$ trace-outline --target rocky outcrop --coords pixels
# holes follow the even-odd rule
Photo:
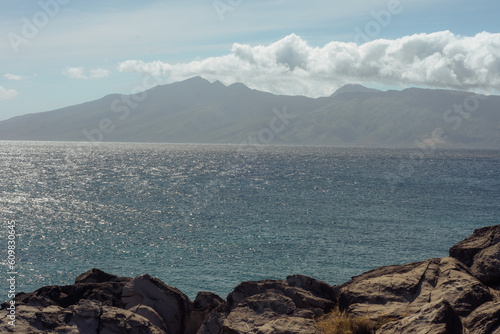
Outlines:
[[[376,333],[417,333],[419,328],[425,328],[427,333],[462,333],[462,328],[469,333],[500,333],[500,319],[497,313],[491,312],[492,306],[499,302],[498,279],[500,272],[498,261],[498,246],[500,246],[500,225],[476,230],[473,235],[451,248],[449,257],[395,266],[389,266],[378,268],[353,278],[348,282],[335,287],[339,302],[339,307],[349,313],[376,321],[380,319],[392,319],[389,323],[379,329]],[[487,304],[490,308],[484,309]]]
[[[74,285],[44,287],[32,293],[20,293],[15,297],[16,313],[16,326],[14,327],[5,322],[0,325],[0,332],[33,333],[106,333],[169,334],[173,333],[188,334],[195,334],[206,316],[223,301],[220,297],[210,294],[202,294],[194,304],[181,292],[148,275],[144,275],[133,278],[118,277],[96,269],[92,269],[76,278]],[[1,312],[7,314],[8,303],[3,303]]]
[[[102,333],[202,334],[269,333],[306,334],[317,333],[317,320],[333,309],[339,309],[354,317],[370,320],[375,326],[376,334],[417,333],[439,334],[443,333],[500,334],[500,225],[476,230],[471,236],[450,249],[450,256],[402,265],[381,267],[362,274],[341,285],[333,287],[316,279],[300,275],[289,276],[284,280],[269,280],[241,283],[224,299],[212,293],[201,291],[193,302],[181,292],[148,275],[133,278],[119,277],[94,269],[77,277],[73,286],[48,286],[31,293],[20,293],[15,297],[16,313],[16,328],[3,321],[0,325],[0,332],[33,333]],[[3,303],[0,315],[5,320],[9,303]]]
[[[244,282],[237,286],[233,292],[228,295],[227,304],[219,307],[209,316],[197,334],[216,334],[251,333],[297,333],[310,334],[316,332],[315,319],[323,315],[336,305],[336,298],[333,288],[326,283],[301,275],[290,276],[285,280],[268,280],[257,282]]]
[[[485,284],[494,287],[500,287],[500,225],[487,227],[475,230],[473,234],[450,249],[450,256],[455,258],[460,261],[468,267],[472,275]]]

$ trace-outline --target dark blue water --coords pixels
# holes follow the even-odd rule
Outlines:
[[[381,265],[398,264],[446,256],[450,247],[472,233],[473,229],[500,223],[500,151],[435,150],[422,153],[417,150],[389,149],[263,146],[256,148],[208,145],[33,143],[0,142],[0,218],[4,226],[9,219],[17,222],[17,251],[18,291],[31,291],[44,285],[71,284],[77,275],[94,267],[119,275],[132,276],[148,273],[179,289],[193,298],[198,291],[210,291],[226,296],[240,281],[279,278],[298,273],[312,276],[332,284],[339,284],[354,276]],[[3,227],[0,237],[4,277],[8,270],[6,262],[7,236]],[[6,284],[0,287],[1,299],[7,300]]]

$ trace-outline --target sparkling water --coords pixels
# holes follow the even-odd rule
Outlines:
[[[7,278],[7,221],[15,221],[17,237],[16,268],[18,274],[17,291],[32,291],[42,286],[72,284],[76,275],[95,267],[117,275],[131,277],[147,273],[182,291],[192,298],[200,291],[212,291],[224,297],[243,280],[282,279],[291,274],[309,275],[335,285],[378,266],[404,263],[446,256],[450,247],[472,233],[473,229],[500,223],[500,150],[439,150],[311,147],[212,145],[51,143],[17,142],[0,142],[0,216],[3,227],[0,236],[3,275]],[[7,282],[0,286],[1,299],[7,300]]]

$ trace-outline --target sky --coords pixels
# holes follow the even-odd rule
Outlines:
[[[314,96],[328,96],[343,85],[355,83],[378,89],[402,89],[413,87],[466,90],[487,94],[500,94],[500,2],[493,0],[363,0],[198,0],[180,1],[158,0],[86,0],[0,0],[0,121],[20,115],[51,110],[98,99],[111,93],[132,94],[159,84],[166,84],[200,76],[212,82],[218,80],[227,85],[240,81],[252,88],[277,94]]]

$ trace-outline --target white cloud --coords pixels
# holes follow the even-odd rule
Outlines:
[[[199,75],[209,80],[219,80],[227,84],[239,81],[253,88],[282,94],[301,94],[311,96],[322,96],[330,94],[337,88],[346,83],[370,83],[383,85],[404,86],[416,85],[434,87],[466,89],[474,88],[493,91],[500,86],[500,35],[484,32],[472,37],[459,36],[447,31],[428,34],[417,34],[393,40],[375,40],[362,45],[333,41],[321,47],[313,47],[294,33],[272,44],[253,46],[235,43],[229,54],[186,63],[170,64],[159,61],[145,62],[138,60],[130,60],[120,63],[118,67],[119,71],[132,71],[160,76],[167,76],[170,82],[186,79],[192,76]]]
[[[110,75],[111,72],[108,70],[100,68],[94,70],[90,70],[90,78],[93,79],[99,79],[104,78]]]
[[[69,78],[74,79],[87,79],[87,77],[84,73],[85,71],[83,67],[67,67],[62,73]]]
[[[23,79],[23,77],[21,76],[8,73],[9,74],[5,74],[4,77],[9,80],[11,80],[18,81]]]
[[[1,86],[0,87],[0,101],[3,101],[13,99],[19,95],[19,94],[20,93],[13,89],[7,89]]]
[[[111,72],[108,70],[100,68],[96,69],[90,70],[88,75],[86,74],[86,70],[82,67],[68,67],[61,73],[71,79],[99,79],[104,78],[110,75]]]

